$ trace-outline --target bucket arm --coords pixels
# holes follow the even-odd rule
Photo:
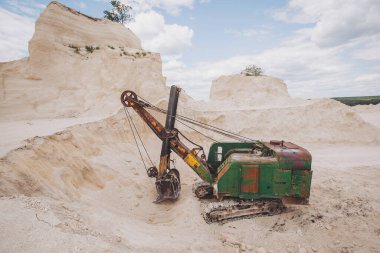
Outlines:
[[[195,149],[191,150],[183,143],[180,140],[178,136],[178,130],[174,129],[169,132],[166,131],[164,126],[151,115],[145,108],[151,107],[149,104],[139,99],[137,95],[132,91],[127,90],[123,92],[121,96],[121,100],[122,104],[126,107],[132,107],[135,111],[143,120],[150,128],[162,141],[169,140],[170,149],[176,153],[180,157],[184,160],[186,164],[192,168],[199,176],[203,180],[211,184],[214,182],[213,177],[208,168],[207,164],[204,160],[197,156]],[[164,161],[160,161],[160,166],[158,174],[158,178],[162,177],[165,172],[167,163]],[[160,159],[168,159],[166,157]]]

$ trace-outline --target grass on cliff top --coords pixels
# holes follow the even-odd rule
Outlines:
[[[337,97],[331,98],[349,106],[362,105],[367,105],[371,104],[375,105],[380,103],[380,96],[363,96],[359,97]]]

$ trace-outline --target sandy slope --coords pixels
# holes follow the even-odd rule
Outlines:
[[[158,252],[177,251],[194,252],[234,252],[243,250],[264,252],[261,248],[275,252],[377,252],[379,245],[380,222],[378,186],[380,161],[377,156],[380,151],[380,146],[335,144],[310,144],[306,146],[314,156],[313,168],[314,174],[310,206],[292,208],[287,214],[231,222],[223,225],[205,223],[200,214],[200,202],[191,194],[191,186],[197,176],[179,161],[178,166],[181,172],[183,189],[181,197],[176,203],[152,204],[155,197],[154,181],[146,176],[134,146],[130,145],[131,137],[123,127],[124,119],[118,117],[102,122],[76,126],[63,133],[31,140],[27,146],[12,152],[2,159],[1,210],[2,214],[0,236],[2,252],[45,252],[58,249],[62,252],[78,251],[89,252],[123,252],[130,250],[137,252],[153,251]],[[159,142],[146,132],[149,150],[154,150],[153,157],[158,158]],[[112,126],[115,131],[107,131]]]
[[[367,122],[375,126],[380,127],[380,104],[376,105],[359,105],[352,108]]]
[[[310,206],[295,206],[282,215],[235,221],[224,224],[206,224],[201,216],[201,203],[191,193],[192,184],[199,178],[177,158],[177,166],[181,173],[182,191],[180,199],[173,203],[152,204],[155,197],[154,180],[146,176],[123,111],[115,112],[120,109],[119,95],[122,90],[131,89],[162,108],[166,108],[167,94],[158,54],[135,57],[135,52],[142,52],[137,38],[129,31],[118,25],[86,17],[57,3],[48,6],[37,23],[35,36],[30,44],[31,56],[26,59],[0,65],[1,86],[0,123],[1,154],[0,165],[0,252],[270,252],[380,252],[380,157],[379,107],[350,108],[330,99],[306,100],[291,98],[283,81],[272,77],[225,76],[213,81],[210,102],[196,102],[182,94],[178,113],[258,139],[282,139],[295,141],[310,150],[313,156],[313,178]],[[135,121],[156,165],[159,157],[161,143],[134,114]],[[100,45],[100,49],[91,54],[78,54],[68,47],[69,43]],[[187,135],[207,148],[210,144],[201,136],[177,124]],[[115,31],[122,34],[116,40],[128,54],[124,55],[119,47],[112,49],[107,46]],[[49,21],[58,11],[60,23]],[[105,37],[95,36],[100,30],[104,30]],[[163,122],[163,115],[155,115]],[[53,64],[46,65],[47,59]]]
[[[0,130],[1,128],[0,137],[1,141],[0,146],[0,157],[4,156],[10,151],[18,147],[22,146],[26,144],[25,140],[32,138],[36,136],[43,136],[50,135],[63,130],[71,126],[99,120],[99,117],[83,117],[79,118],[75,118],[45,119],[25,120],[21,121],[0,121]]]

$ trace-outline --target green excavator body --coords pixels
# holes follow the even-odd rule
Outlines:
[[[211,167],[218,168],[214,173],[214,194],[217,198],[228,197],[234,197],[242,199],[262,199],[281,198],[289,203],[302,204],[307,204],[310,194],[310,188],[312,175],[311,166],[312,159],[310,153],[301,147],[290,142],[276,141],[272,141],[268,143],[262,143],[258,146],[257,142],[253,143],[213,143],[210,148],[207,162]]]

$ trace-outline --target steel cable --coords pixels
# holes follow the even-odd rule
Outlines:
[[[173,117],[179,118],[189,123],[197,125],[203,128],[220,134],[233,139],[243,142],[251,141],[253,142],[257,142],[257,140],[254,140],[249,138],[230,131],[219,128],[199,121],[190,118],[179,114],[175,115],[177,116],[170,116]],[[161,113],[165,114],[168,112],[167,111],[156,106],[150,103],[150,102],[139,96],[139,98],[146,104],[150,106],[146,108],[148,108],[154,110]]]
[[[141,151],[135,135],[134,130],[135,130],[138,137],[140,141],[151,164],[152,164],[153,167],[154,165],[151,158],[150,157],[142,140],[137,130],[137,128],[133,121],[133,120],[128,110],[128,108],[124,107],[124,110],[127,117],[127,119],[131,128],[132,133],[137,147],[142,161],[144,165],[145,170],[147,170],[147,166],[146,165]]]

